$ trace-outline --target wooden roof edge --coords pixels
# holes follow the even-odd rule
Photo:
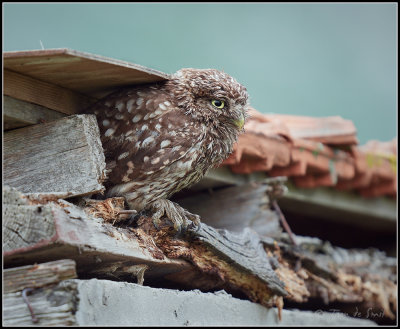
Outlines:
[[[81,51],[79,51],[67,48],[53,48],[55,49],[33,50],[15,51],[3,52],[3,63],[5,70],[7,67],[6,59],[18,58],[25,57],[36,57],[60,55],[64,54],[68,55],[106,63],[118,66],[125,67],[129,69],[134,69],[138,70],[143,71],[149,74],[156,75],[166,80],[170,79],[171,75],[160,71],[137,64],[104,56]]]

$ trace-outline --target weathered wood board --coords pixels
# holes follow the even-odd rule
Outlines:
[[[10,293],[20,291],[26,288],[36,289],[48,285],[54,284],[67,279],[72,279],[77,277],[76,270],[76,264],[74,260],[67,259],[60,260],[44,263],[11,268],[4,270],[3,275],[4,284],[3,287],[3,293]]]
[[[58,193],[60,197],[83,195],[100,192],[104,190],[102,183],[105,178],[105,160],[101,143],[96,119],[94,115],[75,115],[55,121],[9,131],[4,134],[4,149],[3,176],[4,184],[14,187],[25,193],[42,193],[47,194]]]
[[[73,91],[55,84],[49,83],[29,76],[5,69],[4,72],[4,95],[10,96],[14,98],[33,103],[54,110],[67,114],[75,114],[79,113],[84,109],[95,102],[97,99],[80,93],[79,91]]]
[[[18,128],[20,128],[31,125],[53,121],[61,118],[65,116],[65,114],[31,103],[16,99],[12,97],[8,96],[3,96],[3,111],[4,129],[7,130]]]
[[[191,268],[190,264],[182,260],[169,260],[158,248],[148,249],[144,241],[137,239],[135,233],[127,229],[114,227],[110,224],[86,214],[82,209],[62,200],[41,204],[26,198],[13,189],[5,188],[3,192],[8,203],[3,204],[3,259],[5,267],[18,266],[67,258],[76,260],[78,272],[87,275],[109,272],[115,276],[121,271],[127,273],[131,269],[130,276],[136,272],[140,275],[140,268],[131,268],[136,265],[149,265],[144,278],[153,276],[157,277]]]
[[[68,49],[49,49],[43,50],[8,52],[3,53],[4,68],[36,79],[44,82],[62,87],[69,90],[89,95],[101,90],[142,83],[148,83],[162,81],[168,79],[169,75],[159,71],[136,64],[92,54]]]
[[[176,199],[176,202],[186,209],[193,213],[200,215],[203,222],[215,228],[222,228],[234,232],[240,232],[247,227],[251,228],[261,235],[280,235],[281,229],[278,216],[271,209],[270,201],[267,194],[268,186],[261,184],[252,184],[250,183],[239,186],[228,187],[222,189],[200,192],[187,197]]]
[[[36,325],[40,326],[61,325],[72,325],[76,323],[75,315],[77,300],[77,284],[73,281],[63,281],[65,280],[77,278],[74,260],[65,259],[52,262],[27,266],[5,269],[3,273],[4,286],[3,297],[3,325],[10,326],[19,326]]]

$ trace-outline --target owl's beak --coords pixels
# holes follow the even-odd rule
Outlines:
[[[241,114],[239,119],[234,120],[234,124],[241,130],[243,128],[245,121],[243,114]]]

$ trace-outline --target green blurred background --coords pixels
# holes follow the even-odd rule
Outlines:
[[[371,139],[389,140],[397,136],[397,18],[398,4],[389,3],[166,3],[3,3],[3,51],[41,49],[41,42],[45,48],[69,48],[133,62],[171,74],[182,67],[211,68],[221,69],[230,74],[247,87],[253,107],[262,112],[313,116],[317,117],[339,115],[354,122],[361,145]]]

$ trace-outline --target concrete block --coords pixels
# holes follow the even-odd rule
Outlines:
[[[212,293],[204,293],[197,290],[191,291],[184,291],[153,288],[132,283],[108,281],[104,280],[92,279],[90,280],[76,280],[78,284],[79,302],[76,317],[77,325],[148,326],[253,326],[278,325],[325,325],[372,326],[377,324],[368,320],[351,318],[343,314],[292,310],[282,310],[282,322],[278,322],[277,308],[268,309],[258,304],[235,298],[223,291]]]

